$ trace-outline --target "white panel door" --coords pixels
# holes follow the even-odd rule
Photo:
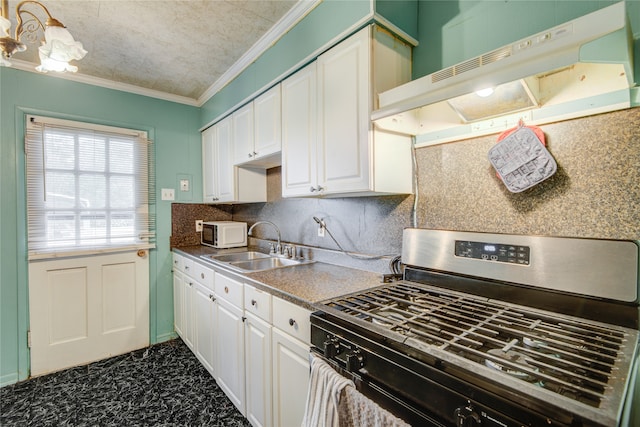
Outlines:
[[[298,196],[311,196],[316,194],[310,190],[317,187],[316,164],[316,63],[314,62],[285,80],[281,83],[282,109],[282,193],[283,197]]]
[[[309,346],[274,327],[272,330],[273,346],[273,426],[300,426],[303,419],[310,376]]]
[[[185,339],[184,318],[184,275],[178,271],[174,270],[173,275],[174,315],[174,327],[176,331],[181,338]]]
[[[246,416],[253,427],[267,427],[271,425],[272,410],[271,368],[271,325],[255,316],[246,312],[245,329],[245,363],[246,385]]]
[[[29,285],[31,348],[31,375],[39,375],[125,353],[149,345],[149,277],[148,256],[140,257],[133,252],[57,260],[33,261],[29,263]]]
[[[236,169],[233,165],[233,149],[232,126],[231,116],[223,120],[216,125],[217,132],[216,136],[217,176],[217,201],[222,202],[234,201],[236,199],[235,184]]]
[[[217,154],[216,150],[217,146],[217,127],[213,126],[202,132],[203,184],[203,202],[208,203],[215,202],[218,196],[217,183],[218,179],[217,178],[218,169]]]
[[[281,95],[280,86],[279,84],[274,87],[254,100],[254,144],[255,158],[261,158],[281,151]]]
[[[232,119],[233,129],[232,133],[233,147],[233,154],[232,156],[234,165],[246,163],[254,158],[254,104],[251,102],[232,113]]]
[[[215,347],[216,343],[215,336],[215,326],[217,305],[216,305],[213,291],[199,283],[196,282],[192,301],[194,314],[195,340],[195,354],[200,361],[215,379]]]
[[[370,186],[369,179],[369,142],[370,110],[369,101],[371,97],[370,56],[370,35],[371,27],[369,26],[320,56],[317,61],[318,97],[318,181],[327,193],[335,193],[368,190]]]
[[[245,415],[245,398],[244,335],[243,310],[218,297],[216,330],[217,348],[217,363],[216,370],[217,374],[216,381],[221,388],[242,414]]]

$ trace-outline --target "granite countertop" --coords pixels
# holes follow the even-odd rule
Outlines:
[[[203,261],[200,255],[221,254],[251,250],[253,248],[218,249],[202,246],[189,246],[174,248],[172,250],[188,256],[215,269],[240,278],[251,285],[309,309],[316,309],[322,301],[329,299],[379,286],[382,284],[381,274],[319,262],[250,273],[240,273]]]

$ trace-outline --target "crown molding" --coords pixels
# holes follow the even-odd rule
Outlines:
[[[48,77],[57,78],[106,88],[140,95],[183,104],[193,106],[199,107],[196,99],[177,95],[170,94],[165,92],[149,89],[134,85],[118,82],[112,80],[76,73],[58,73],[54,72],[48,73],[40,73],[35,68],[36,64],[29,62],[12,58],[10,61],[12,64],[11,68],[47,76]]]
[[[284,16],[262,37],[212,85],[197,99],[177,95],[102,78],[85,75],[81,73],[46,73],[47,77],[59,78],[72,81],[140,95],[196,107],[200,107],[225,86],[235,78],[319,4],[324,0],[299,0],[288,13]],[[35,70],[36,64],[21,60],[11,58],[12,68],[33,73],[44,74]]]
[[[250,65],[271,46],[275,43],[301,20],[312,10],[324,0],[299,0],[293,8],[284,16],[262,37],[246,52],[212,85],[198,98],[197,102],[198,106],[201,106],[228,84]]]

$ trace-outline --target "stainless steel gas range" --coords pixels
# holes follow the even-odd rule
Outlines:
[[[353,379],[359,390],[382,406],[414,425],[457,426],[618,426],[627,423],[630,401],[630,391],[638,360],[638,247],[636,242],[459,232],[407,228],[404,232],[402,258],[404,273],[401,280],[366,291],[326,301],[322,310],[312,314],[312,351],[321,356],[342,374]]]

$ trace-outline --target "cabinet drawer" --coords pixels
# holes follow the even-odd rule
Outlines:
[[[245,311],[251,312],[267,322],[271,323],[271,294],[267,293],[245,283],[244,288],[244,305]]]
[[[182,271],[193,278],[195,278],[194,271],[194,262],[191,258],[183,257],[183,262],[182,260],[183,265],[183,269]]]
[[[243,307],[243,285],[242,283],[223,275],[219,273],[215,273],[215,292],[217,297],[221,298],[242,309]]]
[[[193,270],[191,274],[194,279],[212,291],[214,291],[214,272],[213,270],[198,262],[194,262],[192,268]]]
[[[279,298],[273,297],[272,303],[273,311],[273,325],[292,336],[306,343],[310,343],[310,317],[311,311]]]
[[[173,270],[176,271],[184,272],[184,257],[176,253],[172,253],[173,259]]]

